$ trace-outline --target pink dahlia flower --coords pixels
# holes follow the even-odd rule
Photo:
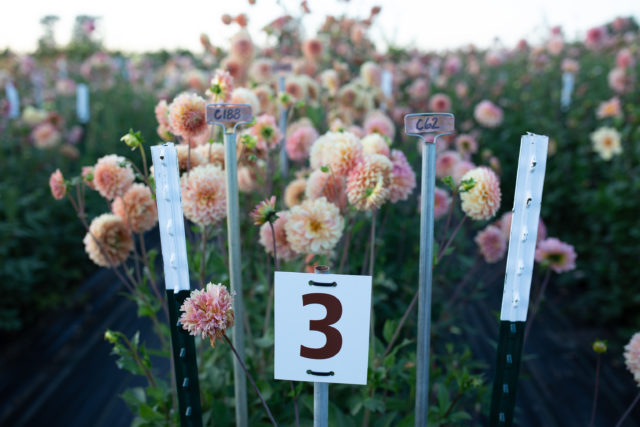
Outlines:
[[[158,220],[157,213],[157,207],[155,199],[152,196],[151,190],[144,184],[137,183],[132,185],[122,197],[117,197],[112,204],[112,212],[122,218],[125,223],[129,226],[132,232],[137,233],[142,233],[151,229],[155,226]]]
[[[502,259],[506,253],[507,245],[507,241],[502,232],[497,226],[490,225],[478,233],[474,239],[483,257],[487,263],[494,263]]]
[[[199,225],[208,225],[217,223],[226,217],[226,208],[227,204],[226,195],[226,182],[224,172],[219,168],[211,164],[207,164],[192,169],[190,173],[181,177],[181,190],[183,210],[185,217]]]
[[[133,239],[129,229],[120,216],[109,214],[103,214],[93,219],[90,225],[89,231],[84,237],[83,242],[85,246],[85,250],[92,261],[96,264],[103,267],[114,267],[119,265],[127,259],[129,254],[133,249]]]
[[[555,273],[561,273],[570,271],[576,268],[575,262],[577,255],[572,245],[563,242],[556,238],[548,238],[538,243],[535,253],[535,260],[540,263],[548,265]]]
[[[363,154],[380,154],[389,157],[390,153],[389,145],[383,136],[377,133],[372,134],[368,135],[361,139],[361,143],[363,148]]]
[[[200,335],[204,339],[208,337],[213,348],[217,339],[221,339],[225,333],[227,329],[234,325],[234,321],[233,298],[224,285],[218,284],[208,283],[204,289],[192,291],[190,296],[185,300],[180,309],[183,312],[180,319],[183,329],[187,330],[192,335],[196,336]]]
[[[444,151],[437,156],[436,163],[436,168],[435,173],[436,177],[441,178],[452,175],[453,169],[457,163],[461,161],[460,154],[454,151]]]
[[[344,220],[339,211],[339,208],[322,197],[314,200],[307,200],[302,203],[291,208],[290,213],[285,224],[287,239],[294,251],[301,254],[317,254],[330,252],[338,242],[342,234],[344,226]]]
[[[111,154],[100,158],[94,167],[93,172],[93,182],[96,190],[104,197],[109,200],[113,199],[124,194],[133,183],[135,176],[131,167],[124,157]]]
[[[294,258],[297,254],[291,247],[287,239],[285,228],[289,213],[288,211],[281,211],[277,213],[278,218],[273,223],[273,230],[275,233],[277,257],[281,260],[289,260]],[[266,223],[261,226],[259,242],[265,249],[266,253],[273,254],[273,235],[270,224]]]
[[[416,176],[411,166],[408,162],[404,154],[399,150],[391,150],[391,159],[393,167],[391,177],[391,182],[389,188],[389,201],[395,203],[401,200],[406,200],[414,189],[416,185]]]
[[[52,173],[50,177],[49,184],[51,191],[53,197],[57,200],[63,199],[66,194],[67,188],[64,182],[64,178],[60,170],[56,169],[55,173]]]
[[[502,109],[488,100],[484,100],[477,104],[474,110],[474,117],[479,124],[485,127],[490,128],[494,128],[498,126],[502,123],[503,119],[503,113]]]
[[[632,337],[628,344],[625,347],[624,355],[625,363],[627,368],[632,374],[639,387],[640,387],[640,332],[636,332]]]
[[[349,203],[359,210],[373,210],[379,208],[389,197],[393,165],[389,158],[378,154],[369,154],[364,156],[362,161],[355,166],[347,178],[347,186],[346,190]]]
[[[310,149],[312,145],[318,138],[318,133],[313,126],[309,125],[310,126],[301,126],[296,129],[287,137],[285,147],[289,158],[295,161],[301,161],[309,157]]]
[[[206,101],[198,95],[183,93],[175,98],[169,107],[169,121],[172,132],[181,136],[187,139],[192,138],[202,133],[207,129],[206,114]]]

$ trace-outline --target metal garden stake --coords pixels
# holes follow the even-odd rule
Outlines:
[[[250,123],[252,119],[251,105],[246,104],[208,104],[206,110],[206,118],[208,123],[217,125],[221,127],[225,136],[225,159],[226,181],[227,211],[227,223],[231,289],[235,294],[233,304],[235,315],[238,320],[235,324],[232,331],[233,343],[240,359],[244,360],[244,312],[242,286],[239,220],[239,210],[236,149],[236,130],[238,126]],[[240,362],[234,357],[234,376],[236,411],[236,425],[240,427],[248,427],[246,383],[246,378]],[[226,125],[233,126],[227,131]]]
[[[283,179],[286,179],[288,175],[288,160],[285,143],[286,141],[286,134],[287,124],[288,108],[281,104],[280,105],[280,111],[279,126],[281,134],[281,138],[279,158],[280,164],[281,175]],[[278,74],[278,90],[281,94],[285,92],[285,77],[284,73],[291,71],[292,67],[290,63],[284,63],[275,63],[272,70]]]
[[[571,104],[572,93],[574,85],[575,78],[573,73],[567,71],[562,74],[562,79],[561,102],[561,107],[563,111],[567,111]]]
[[[490,413],[490,425],[494,427],[499,426],[512,426],[524,332],[528,309],[535,251],[548,147],[548,137],[530,133],[522,137],[518,164],[512,221],[511,226],[500,320],[499,340],[496,363],[496,373],[494,381]]]
[[[9,111],[8,118],[14,119],[20,117],[20,102],[18,93],[15,87],[12,82],[7,82],[5,85],[5,90],[6,96],[9,102]]]
[[[89,121],[90,116],[89,101],[89,89],[87,85],[83,83],[79,83],[76,87],[76,111],[78,119],[80,123],[85,124]]]
[[[172,142],[151,147],[156,187],[156,197],[164,267],[167,302],[169,310],[172,352],[174,362],[181,426],[198,427],[202,426],[202,418],[197,364],[194,337],[182,328],[179,322],[181,305],[190,294],[190,284],[187,260],[184,222],[181,201],[177,151]]]
[[[420,251],[419,274],[417,362],[415,425],[421,427],[427,425],[428,415],[430,338],[431,320],[432,270],[433,259],[435,168],[437,139],[441,136],[452,134],[454,130],[454,115],[449,113],[420,113],[405,115],[405,131],[408,135],[420,137],[424,143],[422,147],[421,204],[420,229]],[[427,142],[425,134],[436,134],[433,142]]]
[[[314,427],[328,427],[328,414],[329,398],[328,394],[329,390],[329,383],[323,382],[314,382]],[[330,270],[328,266],[316,266],[313,272],[320,274],[329,274]]]

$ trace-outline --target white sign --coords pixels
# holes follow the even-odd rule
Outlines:
[[[369,276],[275,272],[275,301],[274,305],[275,319],[275,379],[286,380],[366,385],[367,378],[372,280]]]

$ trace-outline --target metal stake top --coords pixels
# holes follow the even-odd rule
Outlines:
[[[432,275],[434,224],[435,174],[436,148],[437,139],[441,136],[452,134],[454,130],[454,114],[446,113],[422,113],[405,115],[405,130],[408,135],[420,137],[424,143],[422,150],[421,199],[419,281],[418,310],[417,362],[416,391],[415,425],[419,427],[426,426],[428,421],[429,371],[431,315]],[[427,143],[425,135],[429,133],[437,133],[432,143]]]

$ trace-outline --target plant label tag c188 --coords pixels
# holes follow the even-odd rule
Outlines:
[[[454,115],[446,113],[418,113],[416,114],[409,114],[405,116],[405,132],[409,135],[414,135],[419,136],[432,133],[441,134],[451,133],[455,131]]]
[[[367,379],[372,282],[371,276],[283,272],[275,272],[275,285],[274,321],[275,329],[275,379],[301,381],[366,385]]]
[[[252,120],[252,110],[250,105],[246,104],[222,103],[220,104],[208,104],[206,108],[206,119],[208,124],[217,124],[249,122]]]

